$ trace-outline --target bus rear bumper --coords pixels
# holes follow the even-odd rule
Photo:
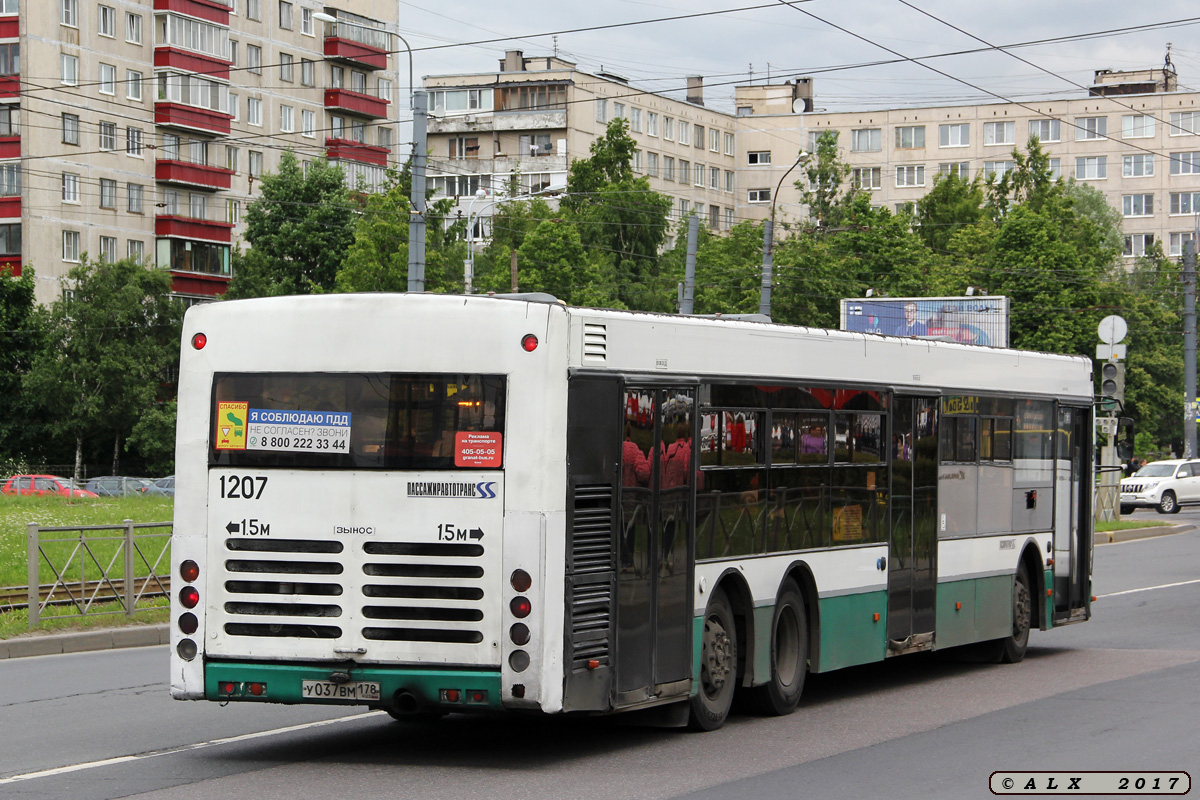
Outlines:
[[[208,661],[205,666],[205,698],[214,701],[243,701],[303,704],[362,705],[405,713],[428,711],[481,711],[501,709],[501,676],[499,670],[455,669],[427,669],[393,666],[332,664],[285,664],[244,661]]]

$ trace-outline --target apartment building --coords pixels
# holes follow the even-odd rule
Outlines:
[[[461,198],[460,209],[464,215],[477,211],[482,222],[471,235],[485,236],[493,204],[475,196],[482,190],[493,200],[506,190],[511,175],[520,173],[522,194],[565,184],[570,162],[590,155],[590,144],[604,134],[609,120],[624,117],[637,144],[633,170],[650,178],[651,188],[674,198],[674,215],[678,220],[696,211],[713,230],[726,230],[735,223],[736,174],[735,121],[732,115],[704,107],[702,80],[690,78],[686,102],[634,89],[626,80],[610,73],[584,73],[573,63],[554,56],[527,57],[520,51],[509,51],[500,62],[498,72],[429,76],[422,82],[429,94],[430,119],[428,129],[430,184],[439,195]]]
[[[86,253],[94,260],[134,256],[171,271],[175,294],[190,301],[222,294],[231,277],[230,257],[245,206],[257,196],[260,176],[275,169],[284,150],[291,148],[302,162],[323,155],[344,167],[352,183],[378,184],[394,154],[398,75],[394,41],[398,9],[394,0],[339,0],[337,7],[299,0],[0,0],[0,264],[18,273],[28,264],[37,275],[37,299],[46,304],[62,295],[67,271]]]
[[[1122,216],[1126,257],[1140,256],[1156,240],[1170,256],[1181,255],[1184,242],[1193,236],[1200,205],[1200,93],[1176,91],[1175,72],[1167,69],[1096,73],[1093,87],[1075,97],[1032,101],[830,113],[811,110],[810,83],[736,87],[738,218],[765,219],[774,211],[777,220],[804,220],[802,193],[793,183],[804,175],[799,168],[783,179],[802,149],[815,153],[816,139],[826,131],[836,131],[841,157],[851,168],[850,181],[870,192],[873,204],[898,210],[917,201],[931,188],[937,174],[954,173],[966,176],[1001,174],[1013,168],[1012,150],[1024,147],[1032,135],[1039,138],[1055,175],[1072,177],[1099,190]]]

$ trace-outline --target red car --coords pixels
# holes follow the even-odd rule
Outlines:
[[[49,495],[53,494],[67,497],[86,498],[94,498],[98,497],[97,493],[78,488],[71,479],[50,475],[16,475],[7,479],[0,491],[5,494],[38,495]]]

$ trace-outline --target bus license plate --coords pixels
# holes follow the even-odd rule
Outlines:
[[[316,699],[359,700],[378,701],[380,697],[380,685],[376,682],[359,682],[337,683],[329,681],[302,680],[302,697]]]

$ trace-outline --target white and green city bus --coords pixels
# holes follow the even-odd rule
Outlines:
[[[567,307],[544,298],[373,294],[260,299],[195,306],[186,315],[179,391],[173,573],[171,692],[176,698],[221,701],[359,704],[398,716],[506,710],[600,714],[653,708],[662,720],[709,730],[723,723],[736,692],[769,714],[795,710],[806,675],[920,651],[969,646],[999,661],[1021,660],[1031,631],[1086,620],[1090,612],[1093,377],[1088,359],[765,323]]]

